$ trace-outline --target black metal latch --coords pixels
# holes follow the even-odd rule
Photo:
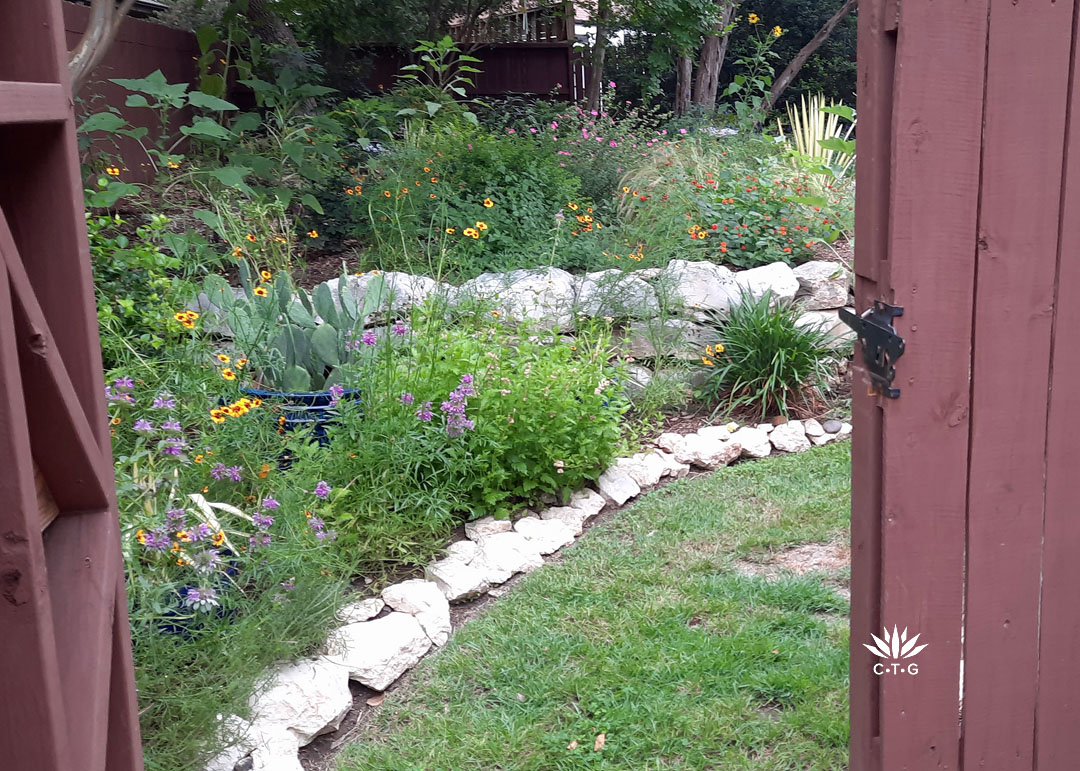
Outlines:
[[[892,322],[894,318],[903,315],[903,308],[875,300],[872,307],[859,316],[845,309],[839,309],[839,319],[856,332],[862,345],[864,360],[873,386],[882,394],[888,398],[899,398],[900,389],[892,387],[892,382],[895,376],[895,362],[903,355],[905,348],[905,340],[897,334]]]

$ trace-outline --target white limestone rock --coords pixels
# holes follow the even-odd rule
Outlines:
[[[665,471],[665,463],[654,453],[638,453],[629,458],[618,458],[615,463],[616,467],[625,472],[642,488],[649,487],[658,484]]]
[[[694,262],[683,260],[672,260],[656,280],[665,296],[681,303],[692,311],[697,320],[706,320],[708,311],[726,311],[739,298],[739,289],[734,273],[726,267],[708,262]]]
[[[466,563],[470,562],[476,555],[479,549],[475,541],[467,539],[454,542],[448,545],[445,550],[448,556]]]
[[[771,433],[774,427],[772,423],[761,423],[756,426],[757,429],[765,431],[767,433]]]
[[[623,505],[630,499],[640,494],[642,488],[626,472],[621,470],[616,466],[611,466],[597,479],[597,485],[601,494],[619,506]]]
[[[594,516],[600,512],[606,504],[606,500],[599,494],[590,488],[584,488],[573,493],[570,500],[569,506],[576,509],[583,511],[587,517]]]
[[[418,579],[411,579],[386,587],[382,593],[383,600],[394,610],[411,614],[419,621],[424,631],[435,645],[442,646],[448,640],[451,630],[451,626],[448,600],[438,585],[433,581]]]
[[[476,541],[487,536],[510,531],[513,526],[509,519],[496,519],[491,516],[486,516],[479,519],[466,523],[464,527],[467,538]]]
[[[425,567],[425,577],[436,584],[449,602],[459,602],[481,595],[490,588],[486,570],[460,559],[450,557],[433,563]]]
[[[567,545],[573,543],[575,534],[571,526],[558,519],[549,519],[545,520],[537,517],[529,516],[517,520],[514,525],[515,531],[519,533],[543,555],[550,554]]]
[[[856,333],[840,320],[838,310],[821,310],[817,311],[808,311],[800,315],[796,320],[795,325],[801,328],[813,328],[825,330],[834,341],[847,341],[856,339]]]
[[[776,449],[785,452],[794,453],[803,451],[810,448],[811,444],[807,436],[802,422],[795,420],[790,420],[785,423],[776,426],[769,436],[772,444]]]
[[[308,744],[318,735],[336,730],[352,704],[348,673],[339,666],[323,658],[293,662],[279,669],[271,676],[267,688],[256,692],[249,700],[253,731],[265,736],[286,730],[294,736],[293,756],[297,747]]]
[[[684,437],[683,451],[686,462],[709,470],[713,470],[729,464],[740,456],[742,448],[740,444],[730,439],[726,441],[697,434],[691,434]],[[681,460],[677,453],[676,458]]]
[[[804,430],[806,435],[811,438],[818,436],[820,436],[825,433],[824,429],[820,422],[812,418],[803,421]]]
[[[432,642],[417,619],[408,613],[394,612],[381,618],[343,626],[332,633],[328,641],[329,653],[325,658],[346,670],[351,678],[375,690],[383,690],[419,661],[432,646]]]
[[[712,440],[728,441],[732,439],[733,434],[738,428],[737,424],[733,423],[722,425],[716,425],[704,426],[698,429],[696,433],[701,437]]]
[[[635,358],[652,358],[658,355],[674,357],[685,360],[696,360],[701,356],[706,345],[718,342],[719,337],[714,329],[683,319],[667,319],[662,321],[654,320],[632,322],[626,329],[625,338],[628,354]]]
[[[428,277],[392,271],[384,273],[366,273],[360,276],[350,275],[345,277],[346,286],[359,308],[363,307],[370,287],[377,277],[382,277],[376,285],[380,287],[378,310],[404,310],[421,305],[433,294],[448,294],[449,288]],[[340,309],[339,279],[333,279],[325,282],[336,304]]]
[[[558,268],[517,269],[508,273],[486,273],[464,283],[455,293],[455,301],[459,303],[468,298],[472,298],[493,303],[508,318],[518,321],[530,320],[547,329],[558,327],[564,330],[573,329],[575,290],[575,278],[569,273]]]
[[[783,262],[775,262],[766,265],[735,273],[735,281],[738,287],[758,300],[768,292],[771,292],[773,298],[780,300],[789,300],[793,299],[800,285],[790,266]]]
[[[566,525],[575,536],[580,535],[583,531],[583,527],[584,523],[589,517],[587,510],[570,506],[565,506],[561,507],[552,507],[545,510],[540,513],[541,520],[552,520],[559,521]]]
[[[297,754],[299,747],[296,737],[291,732],[280,729],[259,732],[256,743],[251,753],[252,763],[252,771],[304,771]]]
[[[793,272],[799,283],[798,297],[806,310],[825,310],[843,307],[847,304],[851,281],[849,271],[842,263],[818,260],[804,263],[795,268]]]
[[[679,462],[687,462],[679,458],[681,448],[685,443],[684,436],[680,434],[672,432],[664,432],[655,440],[655,444],[662,449],[674,455]]]
[[[338,612],[336,617],[341,623],[345,624],[356,623],[368,620],[376,616],[381,612],[385,605],[382,599],[372,597],[349,604],[341,608]]]
[[[517,572],[528,572],[543,566],[543,560],[537,548],[518,532],[501,532],[491,535],[485,536],[478,541],[480,548],[478,554],[470,564],[484,570],[486,580],[491,584],[503,583]]]
[[[651,318],[659,312],[659,306],[655,290],[638,276],[615,268],[587,274],[576,281],[576,307],[578,311],[592,317],[607,316],[618,318]]]
[[[769,433],[760,427],[747,427],[739,428],[732,436],[732,441],[739,443],[742,448],[741,453],[742,457],[753,458],[763,458],[769,456],[772,450],[772,446],[769,437]]]
[[[673,454],[661,450],[657,450],[650,454],[656,456],[664,466],[664,471],[661,477],[668,477],[681,478],[686,476],[690,469],[689,464],[679,462]]]

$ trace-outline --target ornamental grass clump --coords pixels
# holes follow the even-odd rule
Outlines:
[[[793,302],[776,298],[767,290],[761,297],[755,297],[745,292],[727,312],[714,315],[710,324],[716,331],[719,343],[706,346],[700,359],[705,380],[700,390],[703,397],[721,409],[746,409],[762,416],[809,412],[820,403],[827,380],[842,356],[841,349],[828,330],[819,326],[800,326],[798,322],[802,309]]]

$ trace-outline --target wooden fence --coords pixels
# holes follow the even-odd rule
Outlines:
[[[1072,402],[1080,367],[1080,138],[1077,0],[972,0],[944,5],[930,0],[864,0],[859,7],[857,305],[866,309],[874,299],[904,307],[894,326],[907,345],[895,364],[898,399],[857,391],[854,400],[851,667],[851,770],[946,769],[1000,771],[1067,771],[1080,766],[1080,659],[1074,650],[1080,638],[1080,524],[1070,477],[1080,469],[1080,411]],[[877,657],[863,646],[896,626],[929,646],[913,657]]]

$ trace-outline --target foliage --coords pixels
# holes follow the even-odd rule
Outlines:
[[[792,100],[785,105],[790,129],[790,141],[794,146],[794,151],[803,163],[817,169],[820,175],[834,180],[848,175],[855,159],[855,140],[850,139],[855,127],[854,112],[851,107],[833,102],[826,106],[823,94],[810,95],[809,101],[804,93],[797,108]],[[781,136],[786,139],[782,122],[778,120],[777,124]],[[850,122],[846,130],[840,127],[841,117]]]
[[[763,418],[770,414],[788,415],[792,411],[813,409],[829,374],[841,355],[840,348],[826,328],[799,326],[798,319],[802,312],[796,303],[778,300],[768,291],[756,298],[746,293],[725,313],[714,315],[710,325],[715,328],[720,344],[706,347],[701,358],[705,380],[700,392],[706,399],[729,409],[744,407],[751,408]]]
[[[583,538],[557,562],[526,577],[514,592],[457,631],[440,655],[426,659],[411,674],[411,683],[372,715],[337,762],[341,771],[388,771],[409,768],[438,768],[571,769],[733,769],[842,771],[848,765],[848,634],[842,570],[771,578],[747,576],[735,567],[736,558],[760,563],[803,543],[847,543],[850,457],[847,442],[806,453],[737,465],[677,483],[642,498],[633,508]],[[596,751],[598,734],[607,741]]]
[[[447,34],[438,41],[420,41],[412,51],[419,54],[420,64],[409,64],[402,67],[400,78],[426,87],[441,95],[455,95],[464,100],[466,96],[465,87],[475,85],[470,75],[482,72],[471,64],[482,62],[478,58],[463,54]],[[425,103],[425,111],[429,117],[435,117],[444,105],[439,101]],[[474,125],[478,124],[475,114],[464,110],[462,117]],[[421,114],[413,108],[406,108],[412,111],[405,114]]]
[[[723,92],[723,97],[736,97],[732,102],[735,113],[745,131],[764,121],[770,91],[773,82],[774,68],[770,62],[779,59],[779,55],[773,50],[774,44],[784,34],[780,26],[774,26],[771,32],[764,32],[758,24],[758,15],[752,12],[748,17],[752,31],[746,40],[747,45],[742,55],[735,60],[734,64],[738,72]]]
[[[111,368],[134,352],[145,356],[161,349],[166,345],[169,336],[161,321],[172,314],[174,305],[189,296],[192,285],[179,276],[182,265],[177,257],[162,251],[161,246],[167,224],[165,216],[156,215],[145,225],[138,226],[130,237],[127,223],[118,216],[101,216],[87,215],[87,222],[99,324],[102,331],[102,349],[105,366]]]

